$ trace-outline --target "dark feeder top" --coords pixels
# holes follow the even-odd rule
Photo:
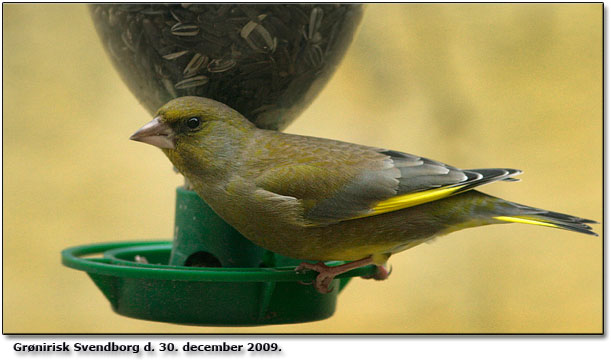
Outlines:
[[[151,114],[172,98],[184,96],[202,96],[222,102],[235,109],[262,129],[282,130],[310,104],[328,81],[350,44],[363,12],[362,5],[342,4],[101,4],[91,4],[90,10],[98,33],[114,65],[129,88]]]

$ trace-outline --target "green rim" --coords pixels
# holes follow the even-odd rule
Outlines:
[[[313,281],[317,274],[311,271],[301,274],[296,273],[293,267],[259,268],[204,268],[137,263],[121,259],[117,256],[126,252],[134,252],[144,254],[148,252],[171,251],[172,245],[170,241],[131,241],[74,246],[62,251],[62,262],[65,266],[95,274],[134,278],[169,280],[196,281],[252,282],[287,281],[299,281],[306,282]],[[369,265],[338,275],[336,279],[360,276],[371,276],[375,274],[377,268],[373,265]],[[327,262],[327,265],[338,265],[343,262]],[[90,257],[94,255],[104,253],[104,257]]]

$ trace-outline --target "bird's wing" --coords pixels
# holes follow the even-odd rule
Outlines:
[[[270,151],[257,154],[257,174],[254,178],[258,187],[275,194],[293,197],[300,201],[303,207],[303,218],[310,224],[321,225],[381,214],[402,209],[447,197],[489,182],[509,179],[521,171],[510,169],[491,169],[463,170],[432,160],[405,153],[324,139],[290,136],[284,134],[281,140],[264,147]]]

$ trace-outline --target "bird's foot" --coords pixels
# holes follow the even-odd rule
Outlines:
[[[302,274],[306,270],[312,270],[319,273],[313,284],[315,289],[320,293],[326,294],[332,291],[329,286],[336,276],[356,268],[367,265],[372,263],[372,257],[370,256],[359,260],[350,262],[342,265],[329,267],[322,262],[319,262],[314,264],[305,262],[296,267],[295,271]],[[386,271],[386,277],[388,276],[388,272]]]
[[[315,289],[320,293],[325,294],[330,292],[334,289],[328,287],[334,279],[337,274],[333,269],[333,267],[326,266],[323,262],[313,263],[315,264],[303,262],[294,270],[298,273],[303,273],[307,270],[311,270],[315,271],[319,273],[316,278],[313,284]]]
[[[364,279],[385,280],[388,278],[392,271],[392,267],[388,267],[385,265],[376,265],[376,273],[372,275],[361,277]]]

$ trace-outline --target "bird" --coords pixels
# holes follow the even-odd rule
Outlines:
[[[223,219],[256,245],[288,257],[304,260],[295,268],[297,272],[317,271],[314,286],[319,293],[329,293],[332,280],[338,275],[365,265],[375,265],[374,279],[385,280],[390,272],[386,264],[390,256],[454,231],[484,225],[510,223],[532,224],[598,236],[589,225],[596,221],[519,204],[477,191],[478,186],[498,181],[512,182],[522,171],[509,168],[462,169],[427,158],[398,151],[321,138],[291,134],[258,128],[238,112],[224,104],[208,98],[188,96],[172,99],[160,108],[152,120],[134,133],[129,139],[156,146],[162,150],[172,163],[189,181],[194,191]],[[333,260],[344,261],[343,265],[329,266],[324,263]]]

